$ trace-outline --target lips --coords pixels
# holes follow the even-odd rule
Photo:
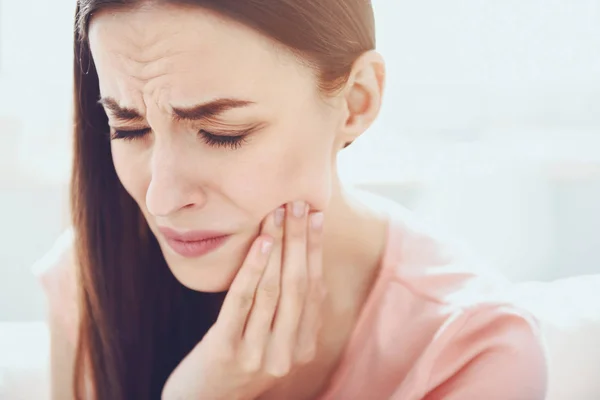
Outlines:
[[[219,248],[226,242],[230,235],[226,233],[213,231],[197,231],[179,232],[169,228],[161,227],[159,230],[172,250],[176,253],[186,258],[196,258],[207,254]]]

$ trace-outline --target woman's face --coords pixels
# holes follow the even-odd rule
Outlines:
[[[336,132],[341,116],[333,100],[326,100],[319,94],[313,73],[273,41],[244,26],[201,9],[170,6],[154,6],[135,10],[105,11],[94,16],[89,31],[90,46],[99,77],[102,100],[111,127],[113,160],[119,179],[139,206],[157,238],[169,267],[182,284],[200,291],[222,291],[228,288],[258,232],[262,220],[277,207],[294,200],[304,200],[314,209],[325,209],[331,196],[335,157],[339,145]],[[164,228],[180,233],[195,231],[211,236],[225,234],[231,235],[214,250],[198,256],[198,248],[169,240]]]

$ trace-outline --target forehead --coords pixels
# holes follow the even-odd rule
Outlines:
[[[114,10],[103,10],[92,18],[89,30],[90,46],[100,80],[100,88],[103,96],[109,96],[129,102],[137,94],[144,96],[157,94],[180,103],[195,102],[226,96],[270,96],[285,88],[289,91],[305,86],[313,75],[288,51],[271,39],[241,24],[199,7],[163,5],[132,9]]]

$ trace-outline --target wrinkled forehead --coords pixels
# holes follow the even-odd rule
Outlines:
[[[133,93],[144,94],[158,92],[180,103],[191,101],[196,102],[206,99],[227,96],[249,97],[278,95],[283,90],[295,90],[294,85],[307,85],[302,79],[313,78],[311,72],[301,65],[293,54],[285,49],[272,39],[246,26],[199,7],[161,5],[132,9],[110,9],[99,12],[92,18],[88,34],[92,55],[98,71],[102,95],[123,99],[129,98]]]

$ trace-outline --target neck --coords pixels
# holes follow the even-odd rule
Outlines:
[[[336,177],[332,190],[332,197],[325,213],[324,240],[324,265],[326,270],[336,266],[357,267],[367,268],[379,263],[384,250],[387,234],[387,220],[375,211],[368,208],[344,189],[340,181]]]
[[[336,315],[349,313],[354,316],[359,312],[371,288],[380,266],[385,247],[387,236],[387,220],[368,208],[346,191],[337,178],[333,186],[332,198],[325,213],[323,270],[325,282],[329,295],[328,306],[334,320]]]

